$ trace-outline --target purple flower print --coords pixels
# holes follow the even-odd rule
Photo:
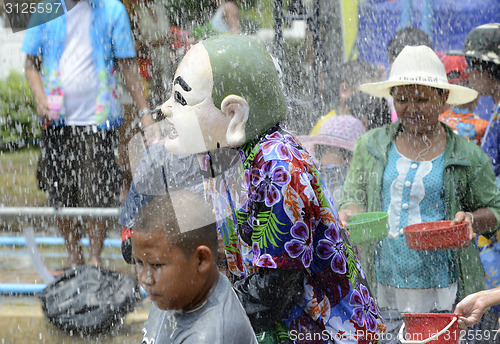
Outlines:
[[[346,260],[344,248],[344,243],[339,230],[332,224],[329,229],[325,232],[326,239],[320,239],[318,245],[317,250],[318,256],[322,259],[328,259],[332,256],[331,263],[331,267],[333,271],[342,274],[346,274]]]
[[[368,290],[365,286],[360,284],[359,286],[360,292],[356,289],[352,292],[350,299],[349,304],[354,307],[352,318],[359,326],[366,326],[369,331],[375,331],[377,326],[376,321],[376,317],[377,311],[374,300],[370,295]]]
[[[267,268],[277,268],[277,266],[272,257],[270,254],[266,254],[260,255],[260,249],[257,243],[255,241],[252,246],[253,250],[253,254],[252,261],[255,266]]]
[[[279,202],[281,198],[281,194],[277,186],[283,187],[289,183],[291,179],[290,175],[286,169],[282,166],[277,166],[276,161],[271,161],[264,164],[261,169],[254,169],[252,173],[252,183],[256,188],[254,196],[256,201],[259,202],[265,201],[265,206],[270,207]]]
[[[260,267],[269,268],[277,268],[277,266],[272,257],[270,254],[264,254],[262,255],[261,255],[256,265]]]
[[[275,132],[270,135],[265,136],[269,141],[262,143],[263,154],[268,154],[274,150],[280,159],[292,161],[294,156],[301,161],[303,159],[301,154],[298,148],[297,149],[297,144],[291,135],[283,135],[279,132]]]
[[[313,254],[312,239],[310,234],[310,230],[307,225],[302,222],[297,222],[290,231],[291,234],[294,239],[288,241],[285,245],[285,249],[290,256],[290,257],[295,258],[302,256],[302,262],[305,268],[310,266],[312,259]]]

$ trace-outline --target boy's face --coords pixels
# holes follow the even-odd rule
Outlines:
[[[174,130],[165,140],[165,147],[175,154],[190,154],[203,152],[217,148],[217,141],[221,147],[225,147],[225,136],[229,120],[214,104],[212,99],[213,77],[208,53],[202,44],[198,43],[190,49],[179,65],[174,77],[171,97],[162,105],[162,112],[167,116],[167,120]]]
[[[187,259],[180,248],[171,245],[164,231],[159,230],[152,232],[138,232],[132,231],[132,255],[136,262],[136,270],[139,282],[156,306],[163,310],[176,310],[188,308],[199,295],[203,287],[203,280],[198,273],[198,260],[194,251]]]

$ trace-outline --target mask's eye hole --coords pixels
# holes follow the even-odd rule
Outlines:
[[[176,101],[182,105],[184,106],[188,104],[187,103],[183,96],[179,93],[181,92],[175,91],[174,94],[175,101]]]

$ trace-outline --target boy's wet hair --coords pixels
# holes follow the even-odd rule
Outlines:
[[[433,44],[431,39],[428,34],[421,30],[415,27],[406,27],[396,32],[389,42],[386,51],[389,61],[393,61],[399,54],[405,46],[418,46],[423,45],[433,49]]]
[[[215,258],[217,254],[218,243],[217,236],[217,229],[215,221],[215,216],[212,212],[212,205],[205,201],[202,196],[190,191],[183,189],[178,189],[175,193],[175,197],[171,197],[171,194],[153,196],[138,212],[133,229],[134,232],[151,232],[164,231],[171,245],[180,248],[186,257],[189,257],[194,250],[201,245],[209,246]],[[178,202],[181,197],[184,204],[181,208],[174,206],[173,202]],[[186,220],[193,219],[193,228],[186,228]],[[205,218],[204,224],[200,226],[196,218],[201,216]]]

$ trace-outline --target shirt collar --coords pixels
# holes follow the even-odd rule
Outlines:
[[[281,129],[280,124],[279,122],[272,127],[256,138],[250,141],[245,143],[239,150],[240,157],[243,163],[245,163],[250,156],[253,160],[254,153],[253,155],[252,153],[257,145],[265,139],[265,136],[277,131]]]

